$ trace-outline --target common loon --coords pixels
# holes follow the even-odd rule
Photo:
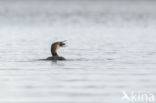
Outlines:
[[[64,47],[65,46],[65,42],[64,44],[65,41],[60,41],[62,42],[54,42],[51,46],[51,52],[52,56],[47,58],[46,60],[55,60],[53,61],[58,60],[66,60],[64,57],[60,56],[57,54],[57,50],[61,47]]]

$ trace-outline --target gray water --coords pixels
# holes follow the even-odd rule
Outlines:
[[[154,95],[156,100],[156,40],[156,11],[156,1],[101,1],[88,0],[83,1],[61,0],[30,0],[26,1],[14,0],[7,0],[5,1],[0,1],[0,103],[139,103],[137,102],[131,102],[127,100],[122,100],[123,95],[123,91],[127,93],[135,92],[150,93]],[[59,55],[63,56],[68,60],[55,62],[40,60],[51,56],[50,47],[53,42],[67,40],[67,47],[62,48],[58,51]]]

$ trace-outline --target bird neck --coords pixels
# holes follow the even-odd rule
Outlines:
[[[57,51],[57,49],[55,48],[51,48],[51,52],[52,56],[58,56]]]
[[[52,56],[58,56],[57,52],[52,52]]]

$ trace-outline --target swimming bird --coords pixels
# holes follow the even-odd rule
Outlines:
[[[59,42],[54,42],[51,46],[51,52],[52,56],[47,58],[46,60],[55,60],[53,61],[58,60],[66,60],[64,57],[60,56],[57,54],[57,50],[62,47],[65,47],[65,43],[64,42],[66,41],[63,41]]]

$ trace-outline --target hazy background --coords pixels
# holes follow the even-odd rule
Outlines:
[[[96,1],[92,0],[5,0],[1,0],[0,3],[0,102],[3,103],[116,103],[114,102],[123,103],[129,103],[129,101],[120,100],[123,95],[121,91],[125,91],[129,93],[132,91],[139,92],[147,92],[156,95],[156,70],[155,72],[156,64],[156,33],[156,11],[156,1],[152,0],[115,0],[111,1],[101,0]],[[44,59],[51,55],[50,50],[50,46],[54,41],[67,40],[67,47],[59,50],[59,55],[64,56],[68,60],[55,62],[39,60]]]

